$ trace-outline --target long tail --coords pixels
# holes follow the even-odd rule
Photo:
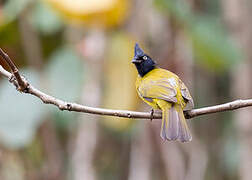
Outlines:
[[[161,128],[160,135],[162,139],[171,141],[172,140],[179,140],[182,142],[187,142],[192,140],[192,136],[191,135],[185,118],[183,112],[182,108],[178,105],[176,104],[166,103],[166,105],[164,105],[161,107],[162,111],[162,123]]]

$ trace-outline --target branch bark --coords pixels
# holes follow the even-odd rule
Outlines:
[[[97,108],[81,105],[76,103],[68,102],[58,99],[43,92],[37,89],[30,84],[28,82],[25,78],[20,75],[17,67],[5,52],[0,48],[0,55],[5,61],[11,69],[12,73],[6,71],[0,64],[0,72],[3,76],[8,78],[11,83],[15,85],[17,89],[21,92],[33,95],[41,99],[43,103],[47,104],[51,104],[57,106],[61,110],[80,112],[94,114],[112,116],[124,117],[128,118],[147,119],[161,119],[162,117],[161,113],[154,113],[153,118],[150,112],[140,112],[124,110],[107,109],[101,108]],[[214,113],[233,110],[250,106],[252,106],[252,99],[245,100],[236,100],[228,103],[207,107],[192,110],[184,112],[186,118],[189,119],[197,116]]]
[[[7,63],[11,70],[13,75],[17,81],[19,86],[18,85],[18,90],[23,91],[24,91],[27,86],[28,86],[27,81],[24,81],[19,73],[18,69],[14,63],[9,57],[8,54],[6,54],[0,47],[0,55],[5,61]]]

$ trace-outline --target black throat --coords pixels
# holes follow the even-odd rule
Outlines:
[[[139,63],[141,64],[135,64],[136,67],[139,75],[142,77],[152,70],[156,68],[155,64],[151,63],[149,64],[143,63]]]

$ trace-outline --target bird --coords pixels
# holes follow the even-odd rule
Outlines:
[[[138,76],[136,80],[136,90],[140,98],[145,102],[152,107],[152,116],[155,109],[161,109],[162,113],[162,121],[161,126],[160,135],[163,140],[173,141],[188,142],[192,140],[192,137],[184,115],[183,111],[190,110],[194,107],[194,103],[188,89],[179,77],[174,73],[162,68],[158,67],[157,63],[139,47],[138,42],[135,45],[134,57],[132,62],[135,66],[138,72]]]

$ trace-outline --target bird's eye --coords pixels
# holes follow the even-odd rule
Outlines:
[[[143,59],[146,60],[147,60],[147,56],[143,56]]]

